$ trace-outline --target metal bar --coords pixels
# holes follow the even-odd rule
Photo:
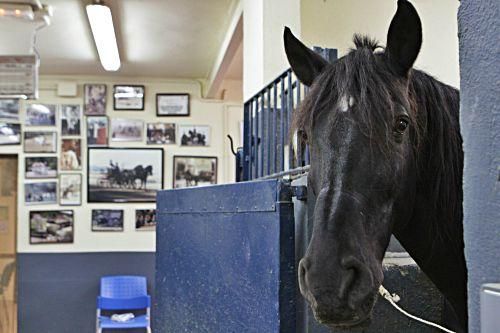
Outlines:
[[[310,152],[309,145],[306,144],[305,149],[305,165],[309,165],[310,163]]]
[[[296,166],[299,167],[303,166],[303,160],[302,141],[301,136],[297,131],[297,157]],[[297,108],[301,100],[301,85],[299,81],[297,79],[297,91],[296,95],[297,97],[296,104],[296,108]]]
[[[258,96],[255,100],[255,114],[254,118],[255,122],[255,134],[254,145],[255,149],[254,150],[255,159],[254,163],[255,165],[254,167],[255,171],[255,175],[254,179],[259,177],[258,171],[259,159],[259,115],[258,100]]]
[[[253,166],[254,160],[253,156],[254,134],[253,113],[253,100],[252,98],[249,102],[249,147],[250,149],[248,157],[249,157],[249,179],[247,180],[251,180],[254,179]]]
[[[274,83],[273,90],[273,132],[272,134],[273,152],[272,154],[273,162],[272,172],[275,173],[277,172],[277,139],[277,128],[278,120],[277,116],[278,112],[277,105],[278,101],[277,98],[277,94],[278,90],[277,83]]]
[[[271,91],[268,87],[267,92],[267,129],[266,133],[267,147],[267,162],[266,175],[269,175],[271,172],[271,160],[272,156],[271,152],[272,134],[272,119],[271,98]]]
[[[260,166],[259,171],[260,177],[264,175],[265,153],[266,142],[267,140],[265,119],[266,119],[265,110],[265,95],[264,91],[261,95],[261,111],[259,117],[260,122],[261,130],[260,150]]]
[[[286,106],[285,85],[285,79],[281,78],[281,100],[280,121],[280,135],[279,139],[280,141],[279,150],[278,155],[279,153],[279,170],[283,170],[284,168],[284,132],[285,120],[284,113],[285,115],[287,104]]]
[[[249,109],[250,109],[250,105],[248,102],[244,104],[244,137],[245,139],[243,145],[244,154],[243,169],[243,181],[249,181],[250,161],[250,146],[251,138]]]
[[[292,175],[301,174],[305,173],[309,171],[310,167],[308,164],[307,166],[301,167],[296,168],[280,172],[276,173],[264,177],[258,178],[261,180],[277,178],[280,178],[284,176]]]
[[[285,136],[286,134],[288,138],[288,135],[291,123],[291,118],[294,106],[293,103],[294,100],[293,95],[294,97],[293,89],[292,76],[292,72],[289,72],[288,77],[288,93],[289,91],[288,98],[287,119],[287,126]],[[288,168],[293,170],[294,166],[294,157],[293,146],[291,143],[292,140],[287,140],[289,141],[288,148],[289,146],[288,163]]]

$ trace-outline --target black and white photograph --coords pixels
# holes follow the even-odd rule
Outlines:
[[[156,94],[156,110],[157,116],[189,116],[190,112],[190,98],[189,94],[174,94],[162,93],[160,94]]]
[[[120,142],[143,141],[143,130],[144,124],[142,120],[132,119],[116,118],[111,119],[111,141]]]
[[[82,201],[81,197],[82,179],[82,174],[61,174],[59,178],[59,204],[63,206],[76,206],[81,205]]]
[[[175,138],[176,134],[176,125],[173,123],[147,123],[146,127],[147,129],[147,144],[175,144],[176,140]]]
[[[24,187],[25,201],[25,205],[48,204],[57,204],[57,182],[53,181],[47,181],[49,182],[25,183]]]
[[[174,177],[173,188],[180,188],[211,185],[217,183],[217,157],[187,156],[174,156]]]
[[[106,100],[107,90],[105,84],[84,84],[84,111],[85,115],[106,115]]]
[[[0,119],[6,119],[12,121],[18,121],[19,119],[19,100],[17,99],[0,99]]]
[[[51,210],[49,211],[30,211],[29,215],[30,225],[30,244],[46,244],[69,243],[73,243],[74,235],[74,212],[71,210]]]
[[[64,171],[69,171],[80,170],[82,169],[81,158],[81,139],[61,139],[61,144],[60,169]]]
[[[80,105],[73,105],[65,104],[60,106],[61,132],[61,136],[79,136],[81,133],[81,109]]]
[[[53,156],[40,156],[36,157],[25,157],[25,178],[56,178],[58,173],[58,162],[57,157]]]
[[[108,146],[108,116],[88,116],[87,119],[87,144],[89,147],[102,146]]]
[[[210,146],[210,126],[182,125],[179,125],[179,129],[180,145],[183,146]]]
[[[88,152],[87,193],[88,202],[155,202],[157,191],[163,189],[163,148],[89,148]]]
[[[91,219],[92,231],[124,231],[124,210],[109,210],[93,209]]]
[[[24,153],[53,153],[57,152],[57,132],[34,131],[32,132],[24,132]]]
[[[154,209],[137,209],[135,212],[135,227],[137,231],[155,231],[156,229],[156,210]]]
[[[26,117],[25,121],[26,125],[31,126],[56,126],[56,112],[57,106],[53,104],[28,104],[26,107]]]
[[[115,85],[113,91],[113,104],[114,110],[120,110],[139,111],[144,110],[145,87],[142,85]]]
[[[19,124],[0,122],[0,145],[16,145],[20,144],[21,140],[21,125]]]

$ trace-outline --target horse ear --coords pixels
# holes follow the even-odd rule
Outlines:
[[[307,86],[311,86],[314,80],[322,71],[328,63],[327,61],[306,46],[294,36],[289,28],[285,26],[284,33],[284,44],[287,57],[293,71],[301,82]]]
[[[419,53],[422,42],[422,25],[418,14],[413,5],[406,0],[398,0],[398,7],[395,15],[392,20],[388,31],[386,52],[391,63],[391,65],[399,75],[406,76],[412,67]]]

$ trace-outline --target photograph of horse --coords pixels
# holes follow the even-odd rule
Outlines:
[[[163,189],[163,149],[121,148],[89,148],[88,155],[88,198],[89,202],[155,202],[156,191]]]
[[[412,67],[419,53],[422,43],[422,25],[417,11],[408,1],[399,0],[397,10],[389,27],[385,49],[367,36],[355,35],[353,50],[335,62],[329,63],[295,38],[288,27],[284,32],[285,51],[292,69],[300,81],[311,89],[295,114],[294,127],[310,146],[311,161],[308,182],[308,198],[314,223],[311,240],[298,268],[300,291],[311,307],[317,321],[333,328],[361,325],[368,320],[377,298],[379,287],[383,282],[382,261],[392,233],[445,297],[452,313],[444,325],[458,332],[467,332],[467,271],[464,256],[462,193],[463,152],[459,123],[459,91]]]

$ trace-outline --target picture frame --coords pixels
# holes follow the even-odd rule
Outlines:
[[[179,128],[178,132],[179,138],[180,146],[187,146],[206,147],[210,146],[211,142],[211,131],[210,126],[206,125],[192,125],[182,124],[178,126]]]
[[[87,153],[87,200],[89,203],[98,202],[119,203],[138,202],[156,202],[156,192],[164,188],[164,152],[162,148],[118,148],[90,147]]]
[[[64,206],[81,206],[82,202],[82,174],[76,174],[66,173],[59,175],[59,205]]]
[[[51,178],[57,178],[58,172],[58,160],[57,156],[30,156],[25,158],[25,178],[28,179]]]
[[[175,155],[173,159],[173,189],[180,188],[202,186],[217,184],[218,158],[214,156],[187,156]]]
[[[81,139],[61,139],[60,168],[61,171],[74,171],[82,169],[82,160],[81,151],[82,147],[81,143]]]
[[[90,147],[108,146],[109,120],[107,116],[86,116],[87,126],[87,146]]]
[[[29,232],[30,244],[34,245],[37,244],[49,244],[74,243],[74,210],[46,210],[44,211],[29,211],[29,217],[30,225]]]
[[[0,120],[0,145],[19,145],[21,142],[21,135],[22,131],[21,124],[16,123],[2,122]]]
[[[172,123],[146,123],[146,140],[148,145],[161,144],[176,144],[176,124]]]
[[[84,84],[84,114],[92,116],[93,115],[106,115],[107,86],[104,84]]]
[[[111,121],[111,130],[110,130],[112,142],[143,142],[144,122],[138,119],[118,118],[112,118]]]
[[[24,187],[25,205],[32,205],[53,204],[57,204],[57,181],[47,181],[43,182],[24,183]]]
[[[81,136],[81,121],[82,117],[81,106],[77,104],[64,104],[60,106],[61,133],[61,137]]]
[[[25,153],[57,153],[57,132],[49,131],[25,131],[24,134],[24,145],[23,149]]]
[[[26,105],[26,115],[25,122],[26,126],[55,126],[56,124],[57,105],[53,104],[47,104],[33,103]]]
[[[159,116],[177,116],[177,117],[190,115],[190,94],[186,93],[157,93],[156,96],[156,115]]]
[[[0,99],[0,119],[2,119],[10,121],[19,121],[19,108],[20,108],[18,99]]]
[[[120,232],[124,231],[124,210],[120,209],[92,209],[91,216],[91,230],[94,232],[108,231],[109,232]]]
[[[138,231],[155,231],[156,229],[156,209],[136,209],[135,212],[135,230]]]
[[[113,85],[113,109],[118,111],[122,110],[133,111],[143,111],[145,106],[145,85]]]

